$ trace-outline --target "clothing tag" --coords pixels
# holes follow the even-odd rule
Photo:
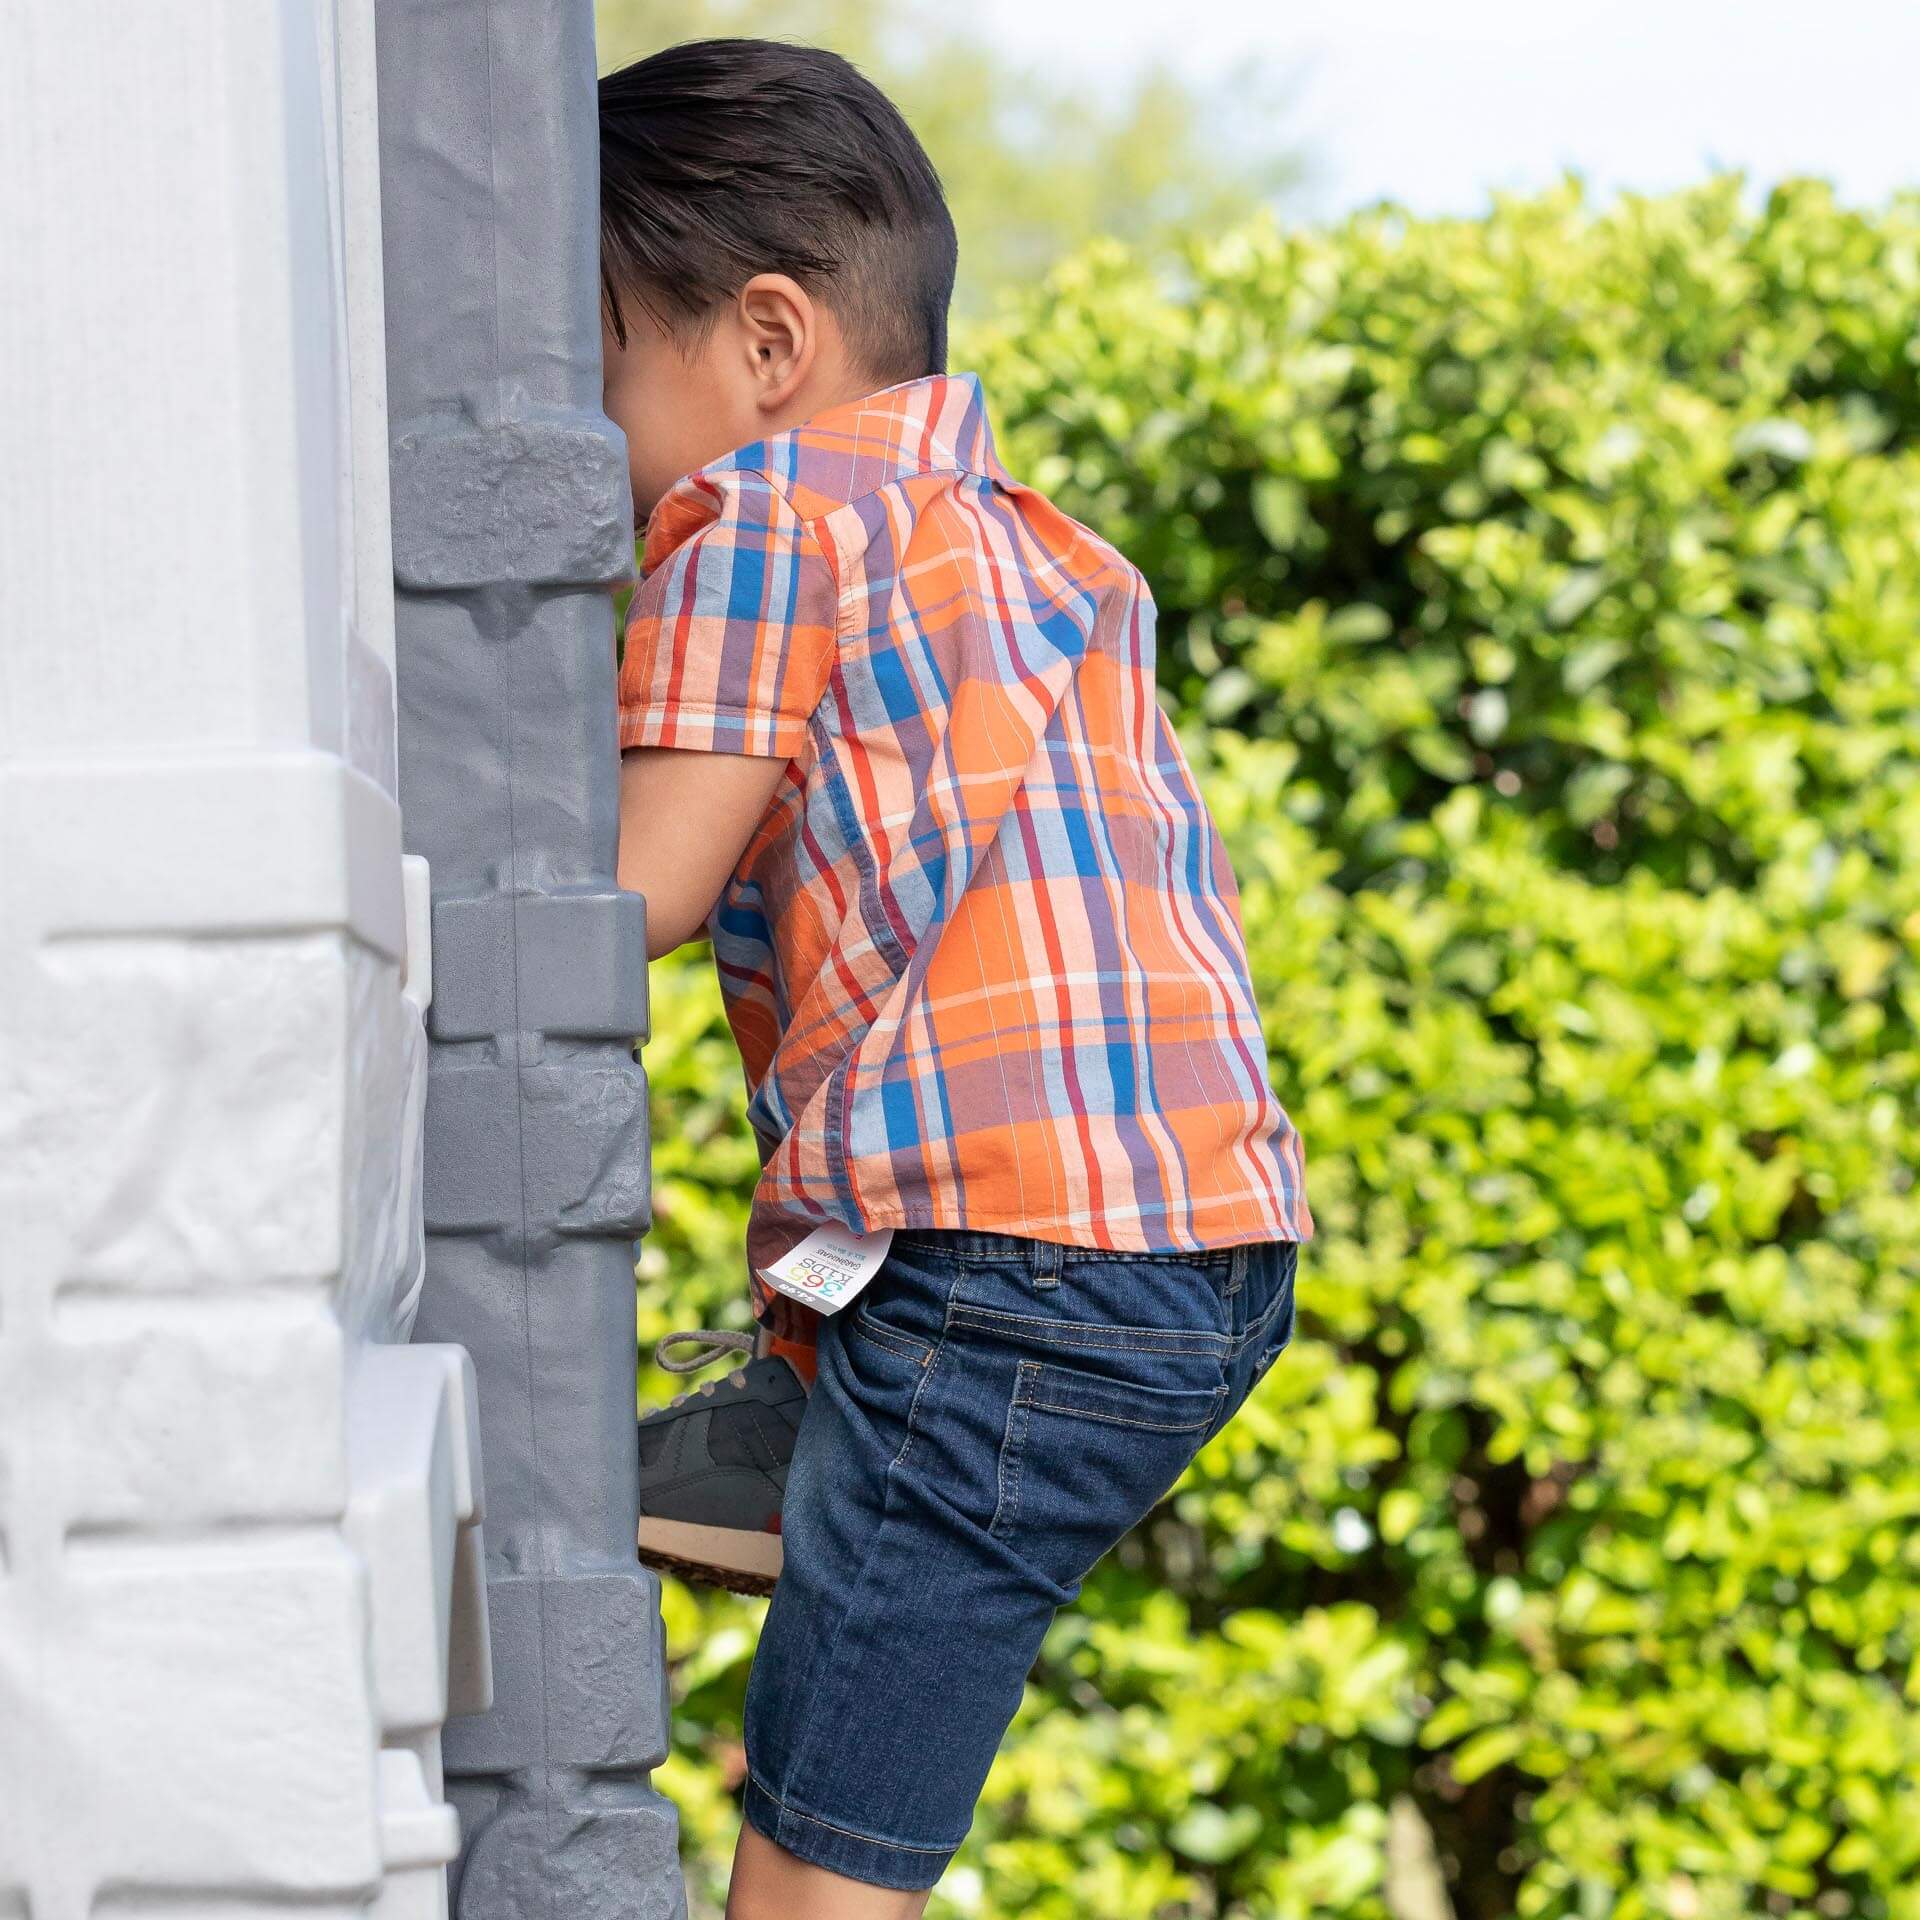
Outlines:
[[[885,1260],[895,1230],[887,1228],[863,1235],[837,1225],[816,1229],[791,1250],[760,1271],[761,1278],[777,1290],[823,1314],[832,1314],[863,1289]]]

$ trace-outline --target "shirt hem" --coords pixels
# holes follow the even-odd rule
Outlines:
[[[1239,1230],[1205,1231],[1174,1238],[1142,1232],[1130,1234],[1055,1220],[966,1210],[961,1217],[936,1217],[927,1209],[863,1207],[856,1231],[972,1231],[993,1232],[1065,1246],[1128,1253],[1201,1253],[1273,1242],[1303,1245],[1310,1243],[1316,1232],[1309,1216],[1303,1232],[1285,1223],[1265,1222]]]
[[[1239,1231],[1193,1237],[1173,1243],[1142,1233],[1125,1238],[1108,1229],[1096,1239],[1089,1228],[969,1210],[963,1219],[934,1219],[924,1209],[866,1209],[857,1231],[975,1231],[996,1233],[1083,1249],[1090,1248],[1122,1254],[1206,1254],[1239,1246],[1280,1243],[1304,1246],[1313,1239],[1315,1230],[1309,1214],[1304,1231],[1270,1223]],[[803,1346],[816,1337],[818,1314],[755,1277],[749,1288],[749,1305],[756,1324],[772,1323],[780,1313],[801,1316],[798,1324],[788,1320],[785,1338]]]

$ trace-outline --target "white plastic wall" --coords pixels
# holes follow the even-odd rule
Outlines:
[[[0,1920],[196,1914],[442,1916],[456,1825],[440,1791],[439,1723],[488,1699],[473,1371],[458,1347],[404,1347],[420,1276],[419,1157],[427,974],[425,870],[402,860],[397,806],[372,0],[12,0],[0,30]]]

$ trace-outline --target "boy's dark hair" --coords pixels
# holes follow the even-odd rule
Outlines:
[[[615,338],[627,341],[621,298],[630,295],[671,332],[693,334],[757,272],[785,272],[828,305],[866,375],[888,385],[945,371],[948,310],[956,266],[956,237],[936,172],[897,108],[844,58],[819,48],[733,37],[680,44],[601,78],[601,281]]]

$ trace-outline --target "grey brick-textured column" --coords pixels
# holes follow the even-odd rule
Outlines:
[[[662,1920],[685,1913],[673,1811],[646,1783],[666,1751],[668,1715],[657,1583],[637,1562],[632,1237],[646,1225],[648,1151],[644,1081],[628,1045],[646,1021],[643,903],[615,889],[617,766],[610,583],[631,570],[631,513],[622,438],[600,412],[597,244],[597,112],[591,0],[380,0],[378,32],[402,806],[407,844],[433,866],[435,971],[425,1155],[428,1271],[416,1337],[464,1344],[479,1369],[495,1707],[446,1729],[447,1779],[465,1831],[454,1901],[461,1920]]]

